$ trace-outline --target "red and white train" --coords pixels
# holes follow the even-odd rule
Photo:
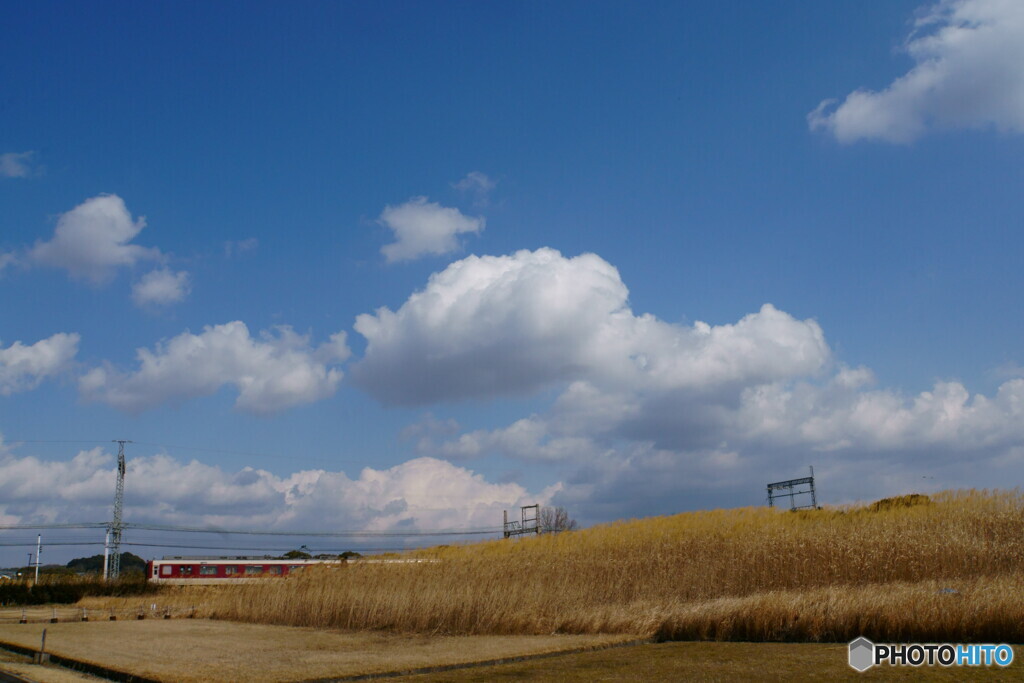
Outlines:
[[[288,576],[311,565],[337,565],[344,564],[346,560],[336,559],[289,559],[245,556],[231,557],[175,556],[147,562],[146,575],[149,581],[154,583],[187,585],[213,584],[250,581],[256,579]]]

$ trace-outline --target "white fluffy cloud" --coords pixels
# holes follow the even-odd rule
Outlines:
[[[367,339],[365,355],[352,369],[352,375],[363,388],[386,403],[434,406],[440,402],[557,392],[555,400],[539,399],[532,414],[501,424],[464,431],[452,418],[428,416],[402,434],[419,454],[453,460],[496,455],[560,468],[565,485],[554,502],[574,506],[581,518],[593,520],[682,509],[681,505],[757,504],[765,482],[801,475],[811,463],[828,484],[831,502],[920,489],[924,472],[932,486],[990,485],[1024,473],[1024,379],[1009,379],[993,396],[971,395],[960,382],[942,382],[915,395],[878,387],[868,368],[849,368],[835,360],[816,321],[797,319],[769,304],[733,323],[681,325],[634,313],[628,306],[628,290],[614,267],[592,253],[568,259],[550,248],[499,257],[468,257],[435,274],[396,311],[385,308],[357,318],[355,329]]]
[[[461,247],[456,236],[466,233],[478,233],[484,229],[485,221],[484,217],[471,217],[463,215],[458,209],[443,207],[435,202],[429,202],[426,197],[414,197],[404,204],[386,207],[379,217],[379,223],[394,232],[395,242],[384,246],[381,250],[388,262],[412,260],[427,255],[440,255],[455,251]]]
[[[157,305],[167,305],[183,301],[191,291],[190,278],[189,273],[185,271],[174,272],[166,268],[161,268],[149,272],[132,285],[132,299],[138,306]]]
[[[34,161],[35,152],[31,151],[17,153],[11,152],[0,154],[0,177],[17,178],[25,178],[38,174],[40,170]]]
[[[822,451],[853,450],[863,452],[928,451],[934,458],[946,453],[979,452],[988,449],[1024,444],[1024,380],[1017,379],[1004,382],[993,397],[973,395],[959,382],[937,382],[931,390],[909,397],[892,390],[877,389],[865,390],[861,381],[871,373],[861,370],[839,372],[828,385],[820,386],[801,382],[794,385],[771,384],[747,389],[736,417],[737,436],[747,442],[772,441],[783,444],[800,444]]]
[[[159,259],[161,255],[157,248],[147,248],[130,243],[146,225],[143,217],[133,220],[123,200],[115,195],[100,195],[86,201],[59,217],[53,238],[49,241],[39,241],[29,252],[29,257],[34,263],[65,269],[73,277],[98,285],[110,280],[118,267],[130,266],[141,260]]]
[[[881,91],[859,89],[851,93],[836,107],[836,100],[824,100],[807,118],[812,129],[829,131],[843,144],[866,138],[901,143],[910,142],[933,129],[993,127],[1001,131],[1024,132],[1024,4],[1016,0],[949,0],[932,6],[916,23],[916,29],[906,44],[906,50],[915,62],[914,68]]]
[[[18,341],[5,348],[0,345],[0,394],[5,396],[18,392],[35,388],[45,379],[53,377],[69,368],[77,352],[80,338],[78,334],[60,333],[27,346]]]
[[[331,396],[335,392],[343,374],[338,365],[350,355],[344,331],[332,335],[329,341],[315,348],[310,345],[308,336],[299,335],[286,326],[277,327],[273,332],[265,331],[256,338],[250,336],[247,326],[239,320],[222,325],[208,326],[198,335],[187,331],[165,342],[158,343],[153,351],[142,347],[136,351],[139,367],[134,372],[124,373],[107,364],[93,369],[79,379],[79,390],[86,399],[104,402],[130,412],[141,411],[166,402],[179,402],[186,399],[213,394],[225,385],[233,385],[239,392],[235,405],[239,410],[259,414],[266,414]]]
[[[130,523],[167,524],[245,529],[323,531],[352,530],[459,529],[501,526],[502,510],[533,503],[546,504],[560,488],[559,484],[533,494],[515,483],[495,484],[470,470],[434,458],[417,458],[386,469],[365,468],[352,479],[341,471],[305,470],[282,477],[249,466],[233,472],[194,460],[184,463],[163,453],[128,458],[125,491],[125,520]],[[109,519],[115,480],[115,457],[101,448],[80,452],[70,460],[44,461],[32,456],[18,457],[16,446],[5,454],[0,452],[0,492],[6,523],[99,522]],[[220,537],[192,538],[191,543],[225,542]]]
[[[415,404],[489,396],[529,393],[549,384],[579,380],[595,381],[616,387],[650,386],[681,389],[742,384],[816,372],[829,360],[829,349],[815,321],[799,321],[769,305],[731,325],[713,326],[699,322],[692,326],[672,325],[649,315],[635,316],[627,305],[628,291],[615,268],[593,253],[567,259],[552,248],[504,256],[470,256],[433,275],[424,290],[414,294],[395,312],[386,308],[358,317],[354,328],[368,340],[364,357],[353,369],[353,377],[372,394],[390,404]]]

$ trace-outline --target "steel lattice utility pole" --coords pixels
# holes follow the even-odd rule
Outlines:
[[[125,463],[124,447],[126,443],[133,443],[127,440],[113,440],[119,444],[118,461],[118,473],[113,512],[113,519],[108,528],[108,546],[107,553],[109,557],[109,567],[105,574],[107,579],[117,579],[119,575],[121,555],[120,546],[123,526],[122,522],[123,500],[124,491]]]

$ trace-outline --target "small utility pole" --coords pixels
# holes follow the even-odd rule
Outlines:
[[[37,548],[35,562],[35,582],[38,583],[39,577],[39,573],[41,550],[41,534],[37,534]]]
[[[109,561],[110,529],[109,526],[105,532],[103,566],[103,579],[105,583],[108,579]]]

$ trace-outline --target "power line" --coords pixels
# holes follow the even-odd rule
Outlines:
[[[0,531],[10,531],[22,529],[34,529],[39,528],[43,529],[54,528],[105,528],[108,523],[104,522],[79,522],[81,523],[61,524],[0,524]]]
[[[337,460],[304,456],[301,457],[280,455],[238,450],[169,445],[150,442],[134,442],[139,445],[149,446],[159,448],[166,450],[181,450],[212,453],[216,453],[269,459],[284,460],[294,462],[298,459],[305,461],[319,462],[326,464],[337,465]]]
[[[127,529],[166,532],[202,533],[228,535],[242,535],[308,537],[388,536],[395,537],[477,535],[501,533],[501,528],[497,527],[458,528],[452,529],[413,529],[401,531],[355,530],[346,530],[334,532],[304,531],[299,530],[277,531],[235,530],[147,524],[123,523],[122,528]],[[100,522],[85,523],[0,525],[0,531],[29,530],[85,529],[102,529],[108,527],[110,523]]]
[[[174,526],[125,523],[124,528],[141,530],[196,533],[251,535],[264,536],[317,537],[348,537],[352,536],[369,537],[404,537],[427,536],[482,535],[500,533],[501,529],[497,527],[459,529],[415,530],[397,531],[351,530],[332,532],[228,530],[223,529],[179,527]]]
[[[93,443],[106,443],[110,440],[36,440],[14,439],[5,439],[6,445],[11,446],[28,443],[39,444],[70,444]]]
[[[285,553],[297,549],[293,547],[280,547],[274,548],[239,546],[214,546],[174,544],[154,544],[125,542],[121,545],[139,547],[185,549],[214,550],[226,551],[237,550]],[[370,548],[359,547],[357,548],[345,548],[349,550],[371,552],[383,552],[413,550],[418,548],[404,547]],[[310,553],[317,552],[323,554],[339,554],[344,551],[333,552],[334,549],[310,549]]]
[[[44,548],[50,546],[72,546],[95,545],[104,545],[103,541],[83,541],[81,542],[48,542],[44,544]],[[15,543],[0,542],[0,547],[34,547],[38,544],[36,540],[32,540],[31,542],[13,542]]]

